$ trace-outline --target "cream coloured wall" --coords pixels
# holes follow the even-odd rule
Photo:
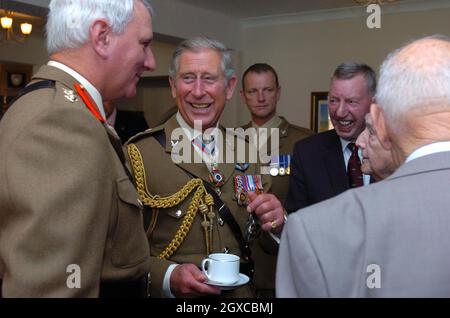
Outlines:
[[[243,31],[242,66],[243,70],[255,62],[266,62],[275,67],[279,74],[282,88],[282,94],[279,106],[279,113],[290,119],[293,123],[310,128],[310,92],[315,91],[324,91],[328,90],[330,76],[336,66],[341,62],[352,59],[364,62],[372,66],[378,72],[379,66],[388,53],[408,41],[418,37],[439,33],[450,36],[450,8],[444,8],[437,10],[386,14],[382,14],[382,29],[368,29],[366,25],[367,14],[357,17],[314,22],[279,24],[270,23],[266,26],[261,25],[245,27]],[[239,124],[246,122],[249,118],[246,108],[243,104],[238,110]]]

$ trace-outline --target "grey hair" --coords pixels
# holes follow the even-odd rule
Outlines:
[[[427,40],[434,40],[446,42],[450,45],[450,38],[442,35],[433,35],[416,40],[390,53],[382,65],[380,71],[379,87],[376,96],[377,102],[383,110],[386,116],[391,123],[404,117],[402,115],[413,109],[420,108],[425,110],[430,107],[435,106],[445,106],[450,108],[450,50],[445,51],[432,45],[428,45],[426,50],[422,50],[419,54],[412,54],[403,58],[396,58],[406,47],[416,42]],[[395,129],[393,124],[391,129]]]
[[[46,27],[48,53],[51,54],[67,49],[71,49],[79,47],[89,41],[89,29],[94,21],[101,19],[106,20],[114,33],[119,34],[123,33],[129,22],[133,19],[135,5],[138,1],[144,4],[151,16],[153,16],[153,9],[147,0],[52,0],[49,5],[49,12]]]
[[[354,62],[353,61],[349,61],[340,64],[335,70],[333,74],[332,78],[341,79],[351,79],[356,76],[361,74],[364,76],[369,94],[373,97],[376,93],[377,84],[376,75],[374,71],[371,67],[366,64]]]
[[[196,37],[194,38],[185,40],[179,44],[173,53],[171,63],[169,67],[169,76],[174,80],[179,70],[179,64],[180,56],[186,51],[190,51],[197,52],[204,49],[210,49],[214,50],[220,54],[221,58],[221,67],[226,79],[227,83],[228,83],[235,73],[235,71],[232,66],[231,51],[222,43],[216,40],[210,38],[204,37]]]

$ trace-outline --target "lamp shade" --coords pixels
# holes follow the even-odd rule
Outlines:
[[[12,18],[10,18],[6,16],[5,16],[0,19],[0,20],[2,28],[6,29],[10,29],[12,26],[12,22],[13,22]]]
[[[24,35],[28,35],[31,34],[32,30],[32,24],[27,23],[23,23],[19,26],[21,27],[21,31]]]

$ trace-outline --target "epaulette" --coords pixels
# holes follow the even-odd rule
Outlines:
[[[294,130],[300,132],[307,134],[311,134],[310,135],[314,134],[314,131],[310,130],[310,129],[295,125],[291,124],[289,124],[289,128]]]
[[[135,135],[129,139],[125,144],[134,143],[148,136],[150,136],[159,131],[164,130],[164,126],[157,126],[159,127],[150,128],[146,129],[146,130]]]

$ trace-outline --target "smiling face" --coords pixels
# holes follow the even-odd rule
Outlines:
[[[140,1],[136,1],[134,16],[132,20],[127,26],[124,33],[120,34],[113,34],[111,37],[111,47],[110,64],[111,70],[108,74],[115,74],[109,78],[108,92],[111,100],[120,97],[133,97],[136,93],[136,87],[141,75],[145,71],[153,71],[157,65],[150,45],[153,38],[152,23],[152,19],[149,13],[145,7]]]
[[[231,99],[236,83],[236,77],[233,76],[227,84],[221,64],[221,55],[216,51],[212,49],[202,49],[198,51],[184,51],[179,58],[179,68],[175,77],[170,79],[172,95],[175,99],[178,107],[179,112],[188,125],[194,128],[194,120],[202,121],[202,130],[212,127],[216,125],[223,111],[227,100]]]
[[[355,141],[360,133],[365,129],[365,122],[364,117],[369,111],[372,98],[369,93],[367,85],[364,76],[359,74],[350,79],[341,79],[333,78],[330,89],[329,96],[329,105],[330,117],[337,134],[342,138],[349,141]]]
[[[259,73],[253,72],[249,72],[244,79],[244,88],[241,92],[241,97],[243,101],[247,106],[252,115],[253,121],[263,124],[272,118],[276,111],[277,103],[280,97],[281,90],[276,84],[276,80],[274,74],[270,72],[263,72]]]

